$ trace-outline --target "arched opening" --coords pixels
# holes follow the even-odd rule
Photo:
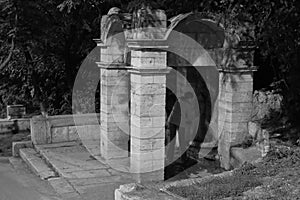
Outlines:
[[[180,55],[176,55],[176,53],[168,52],[167,61],[167,65],[175,70],[179,74],[184,77],[185,81],[179,81],[176,77],[175,73],[170,73],[167,77],[167,88],[171,87],[173,90],[167,89],[166,105],[167,114],[167,118],[169,117],[176,100],[184,95],[185,84],[189,84],[192,88],[197,97],[200,113],[200,118],[197,132],[190,147],[196,148],[198,154],[202,146],[203,147],[211,147],[217,144],[218,131],[211,131],[211,126],[217,127],[217,116],[212,117],[217,114],[216,109],[215,109],[219,91],[219,73],[217,69],[219,62],[216,55],[218,49],[222,48],[224,43],[225,37],[224,30],[215,23],[209,20],[202,19],[202,17],[197,14],[189,13],[189,14],[177,16],[171,19],[170,27],[168,31],[168,45],[172,47],[180,46]],[[185,37],[189,37],[189,42],[185,41]],[[205,143],[211,145],[202,145]],[[174,79],[176,83],[174,85]]]

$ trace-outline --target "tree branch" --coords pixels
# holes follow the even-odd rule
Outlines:
[[[12,57],[14,48],[15,48],[14,38],[12,38],[12,41],[10,51],[8,56],[0,66],[0,71],[4,69],[5,67],[10,61]]]

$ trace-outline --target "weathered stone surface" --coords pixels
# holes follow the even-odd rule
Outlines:
[[[48,179],[56,176],[54,171],[40,158],[35,150],[31,148],[23,148],[25,149],[20,149],[20,155],[22,159],[26,162],[33,172],[43,179]]]
[[[93,185],[109,183],[119,182],[121,181],[121,177],[119,176],[108,176],[106,177],[85,178],[81,178],[79,179],[77,178],[73,179],[69,179],[69,181],[72,185],[77,186],[84,186]]]
[[[124,158],[128,157],[128,140],[116,140],[112,141],[108,139],[105,135],[102,135],[101,142],[101,156],[107,160],[110,159],[120,158]]]
[[[62,127],[58,128],[52,128],[51,133],[51,142],[54,143],[65,142],[69,141],[68,130],[70,129],[67,127]]]
[[[85,178],[102,177],[106,177],[110,176],[110,175],[107,170],[103,169],[96,169],[94,170],[88,170],[78,171],[66,172],[62,175],[66,178]]]
[[[132,82],[131,84],[131,88],[132,94],[143,95],[149,94],[150,95],[156,94],[161,94],[161,95],[165,94],[166,83],[149,83],[141,84]]]
[[[238,102],[234,103],[234,104],[229,101],[227,101],[219,100],[219,108],[221,111],[219,112],[224,112],[224,110],[231,112],[235,112],[239,113],[250,112],[252,113],[252,102]]]
[[[252,82],[253,80],[253,73],[248,73],[238,72],[238,71],[234,73],[220,73],[220,81],[221,79],[224,83],[225,81],[228,82],[238,83],[241,82]]]
[[[69,126],[68,129],[68,133],[69,141],[79,141],[80,139],[80,138],[77,131],[77,126]]]
[[[128,156],[127,150],[128,150],[129,128],[129,76],[127,71],[123,69],[106,69],[102,68],[101,71],[101,78],[102,76],[101,85],[101,131],[100,138],[101,142],[100,146],[101,152],[101,156],[105,159],[110,159]]]
[[[252,102],[252,95],[253,97],[252,91],[248,91],[250,92],[222,92],[221,96],[219,97],[223,100],[222,101],[232,102],[233,103],[237,103],[242,102],[240,103],[247,102]]]
[[[250,163],[254,163],[255,162],[259,159],[263,157],[261,157],[261,152],[255,147],[251,147],[246,149],[234,147],[235,148],[231,148],[231,152],[232,158],[231,163],[233,166],[231,167],[235,168],[239,167],[246,162]]]
[[[229,112],[225,111],[227,112],[222,112],[218,113],[220,114],[220,121],[222,122],[224,121],[230,123],[248,123],[251,119],[251,114],[249,111],[248,113],[246,112],[243,113],[239,112]]]
[[[248,124],[248,133],[254,138],[256,138],[260,131],[262,131],[260,125],[254,122],[249,121]]]
[[[155,128],[139,127],[132,124],[131,127],[131,137],[142,139],[151,139],[164,138],[165,136],[165,128],[163,127]]]
[[[167,63],[166,62],[166,52],[157,52],[137,51],[133,51],[132,54],[131,58],[131,62],[132,66],[139,68],[162,68],[166,67]]]
[[[145,173],[137,173],[133,175],[135,179],[138,183],[145,183],[151,181],[162,181],[164,176],[164,170],[160,170],[156,171],[153,171]],[[149,200],[151,199],[150,197]]]
[[[224,70],[226,71],[220,73],[219,80],[220,93],[219,96],[218,129],[220,133],[219,141],[218,150],[220,156],[221,166],[226,169],[230,169],[230,152],[229,152],[231,145],[240,144],[244,139],[248,133],[248,123],[251,119],[252,111],[252,102],[253,80],[253,74],[252,70],[240,72],[238,70],[234,71],[228,71]]]
[[[34,145],[42,144],[46,144],[51,141],[50,138],[51,138],[51,134],[50,125],[47,119],[47,118],[40,116],[36,117],[34,117],[30,120],[31,132],[31,139]]]
[[[12,155],[15,157],[19,157],[19,150],[23,148],[33,148],[33,144],[32,141],[21,141],[19,142],[13,142],[12,145]]]
[[[0,119],[0,134],[3,133],[11,133],[13,131],[29,131],[30,129],[30,119],[13,119],[15,120],[9,119]]]
[[[132,137],[131,140],[131,149],[133,149],[133,151],[137,150],[142,152],[144,151],[148,151],[160,149],[165,148],[165,139],[163,138],[159,139],[155,138],[149,138],[143,139]]]
[[[111,141],[124,140],[129,140],[129,123],[127,126],[127,129],[123,129],[123,127],[118,127],[117,126],[118,130],[116,130],[112,132],[111,132],[106,129],[102,128],[100,133],[104,135],[100,138],[106,138]]]
[[[100,139],[100,125],[84,125],[86,126],[81,126],[77,127],[77,131],[79,136],[82,142],[84,140],[87,141],[92,140],[99,141]]]
[[[224,82],[223,85],[224,90],[230,92],[252,92],[253,90],[253,82],[248,81],[250,82]]]
[[[52,178],[48,180],[51,186],[55,189],[57,193],[62,194],[72,193],[76,193],[76,192],[70,184],[63,178],[57,177],[59,178]]]

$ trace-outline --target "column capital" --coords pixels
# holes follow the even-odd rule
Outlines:
[[[97,45],[97,47],[104,48],[108,48],[108,45],[104,44],[104,43],[101,39],[95,38],[97,39],[93,39]]]
[[[171,70],[170,66],[165,68],[132,68],[128,71],[132,74],[149,75],[159,75],[168,74]]]
[[[105,62],[101,61],[103,62],[96,62],[96,64],[97,64],[99,68],[103,69],[112,70],[128,70],[132,68],[132,67],[125,63],[111,63]]]

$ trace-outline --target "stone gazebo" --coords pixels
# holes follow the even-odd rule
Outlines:
[[[208,136],[204,139],[204,143],[217,143],[222,167],[230,169],[230,146],[240,143],[248,133],[247,126],[251,114],[253,83],[253,49],[247,46],[248,41],[242,41],[243,37],[238,33],[225,29],[212,18],[199,13],[190,13],[177,16],[169,20],[170,24],[167,28],[167,19],[164,11],[146,9],[138,11],[135,15],[125,14],[119,14],[119,9],[113,8],[108,15],[102,17],[101,28],[101,39],[97,44],[101,49],[101,59],[98,65],[101,69],[101,156],[108,162],[114,160],[127,160],[128,171],[135,173],[138,181],[157,180],[164,180],[165,154],[165,133],[166,105],[168,101],[166,94],[166,88],[172,88],[178,98],[182,95],[183,84],[190,84],[196,93],[201,92],[206,95],[205,102],[198,108],[206,111],[204,115],[200,117],[199,129],[207,131]],[[178,71],[187,81],[175,77],[176,85],[169,83],[172,78],[171,68]],[[146,25],[142,20],[145,13],[151,17]],[[192,43],[186,42],[181,35],[186,35]],[[201,72],[195,77],[195,70]]]

